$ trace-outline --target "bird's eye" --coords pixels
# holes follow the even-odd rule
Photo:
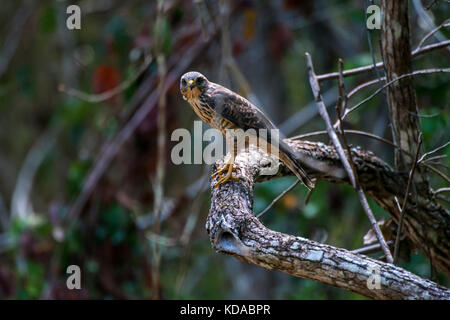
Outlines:
[[[196,79],[196,83],[199,84],[203,84],[204,80],[204,78],[200,77],[199,77]]]
[[[187,83],[185,79],[182,79],[182,85],[185,86],[186,86]]]

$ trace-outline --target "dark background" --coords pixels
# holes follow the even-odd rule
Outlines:
[[[311,53],[317,74],[336,71],[338,58],[344,59],[344,69],[372,64],[363,1],[244,1],[231,1],[227,29],[230,37],[222,39],[220,27],[224,24],[219,1],[166,0],[164,10],[158,14],[157,1],[21,1],[3,0],[0,11],[0,299],[122,299],[143,298],[184,299],[362,299],[359,295],[319,283],[265,270],[213,252],[204,225],[210,202],[208,176],[210,169],[207,165],[175,165],[170,161],[171,133],[176,127],[191,130],[197,117],[178,91],[179,76],[193,69],[255,101],[287,136],[325,129],[323,122],[317,115],[307,76],[304,52]],[[278,202],[261,220],[272,229],[325,242],[334,246],[355,249],[363,246],[363,237],[371,227],[352,188],[320,181],[308,204],[304,206],[305,188],[298,186]],[[420,118],[426,151],[450,141],[449,74],[432,74],[414,77],[421,114],[431,116]],[[155,230],[154,207],[155,173],[157,162],[158,69],[157,56],[165,57],[165,83],[169,83],[166,98],[166,161],[160,232]],[[369,132],[391,139],[387,107],[384,96],[380,94],[346,119],[345,127]],[[433,28],[429,23],[440,24],[450,15],[450,4],[440,0],[427,10],[430,1],[410,1],[412,48]],[[296,180],[292,176],[258,184],[254,201],[254,212],[260,212],[281,192]],[[389,164],[393,164],[393,147],[365,138],[349,136],[350,143],[372,151]],[[449,50],[441,49],[414,60],[414,69],[449,66]],[[430,263],[422,255],[414,253],[400,265],[424,278],[430,278]],[[79,264],[82,274],[82,290],[66,289],[66,267]],[[73,214],[73,204],[81,200],[84,184],[93,169],[99,178],[78,214]],[[66,7],[77,3],[81,8],[81,30],[67,30]],[[132,128],[133,114],[144,109],[149,110],[124,143],[118,143],[116,137],[125,128]],[[321,85],[332,117],[337,93],[335,80]],[[380,61],[380,30],[369,31],[376,61]],[[351,88],[378,75],[371,73],[345,79],[347,88]],[[118,94],[98,102],[89,101],[95,95],[115,88],[125,82]],[[111,163],[102,170],[97,167],[105,153],[105,146],[116,148]],[[370,200],[376,219],[388,218],[387,214]],[[449,36],[448,28],[443,28],[436,38],[430,38],[429,44]],[[355,104],[374,91],[373,87],[354,98]],[[437,188],[446,186],[439,178],[433,177],[430,183]],[[227,68],[226,57],[234,59],[236,69]],[[449,280],[438,274],[439,283],[449,286]],[[155,241],[160,249],[159,255],[155,255]],[[155,285],[155,271],[161,281]],[[154,266],[159,256],[159,272]],[[450,156],[450,147],[443,151]]]

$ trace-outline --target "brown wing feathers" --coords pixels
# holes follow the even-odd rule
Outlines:
[[[219,116],[224,118],[232,123],[238,128],[245,130],[251,129],[255,129],[258,135],[258,129],[267,129],[267,141],[270,145],[272,138],[270,131],[272,129],[276,129],[275,125],[255,106],[247,100],[231,91],[219,85],[211,83],[211,90],[209,93],[209,104]],[[287,144],[283,142],[280,135],[279,140],[279,158],[297,177],[305,186],[314,188],[314,184],[308,177],[296,158],[294,152]]]

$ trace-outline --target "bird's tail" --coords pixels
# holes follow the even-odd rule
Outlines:
[[[301,166],[299,162],[296,158],[294,153],[290,147],[284,142],[280,141],[279,150],[279,158],[297,177],[308,189],[316,187],[315,185],[307,175],[303,168]]]

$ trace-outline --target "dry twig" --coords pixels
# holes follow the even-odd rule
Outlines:
[[[409,193],[410,188],[413,178],[414,172],[418,162],[418,157],[422,143],[422,135],[420,132],[419,137],[418,144],[416,153],[412,167],[409,174],[407,185],[404,198],[403,201],[402,206],[400,209],[400,220],[399,218],[397,233],[395,241],[394,252],[394,264],[396,264],[398,260],[399,249],[401,232],[403,227],[403,223],[405,214],[405,209]]]
[[[448,41],[443,41],[418,48],[412,51],[411,56],[415,57],[436,49],[444,48],[445,47],[450,46],[450,40],[446,40]],[[360,67],[343,71],[343,77],[354,76],[363,73],[368,72],[374,69],[374,65],[368,65],[366,66]],[[326,73],[328,74],[317,75],[317,79],[319,82],[327,80],[336,79],[340,76],[338,72]],[[383,62],[376,63],[376,68],[381,68],[384,66]]]
[[[153,61],[153,57],[149,56],[146,56],[144,61],[135,73],[128,79],[123,82],[117,86],[107,91],[97,94],[91,94],[83,92],[73,88],[66,88],[64,84],[59,84],[58,90],[72,96],[84,101],[91,103],[96,103],[105,101],[117,95],[130,87],[148,68]]]
[[[365,103],[370,100],[385,89],[385,88],[398,81],[404,78],[405,78],[418,75],[436,73],[446,73],[450,72],[450,68],[434,68],[430,69],[418,70],[411,73],[405,74],[402,75],[392,80],[385,84],[368,97],[350,108],[348,108],[342,117],[344,119],[347,115],[355,110]]]
[[[440,25],[432,30],[427,34],[424,37],[419,43],[417,47],[417,49],[419,49],[423,46],[424,42],[441,29],[450,26],[450,24],[449,20],[446,20]]]
[[[262,211],[258,214],[257,215],[258,220],[260,218],[273,207],[274,204],[285,195],[297,186],[297,184],[301,181],[297,179],[296,180],[291,186],[290,186],[281,193]]]
[[[362,206],[379,241],[383,248],[383,252],[385,253],[387,261],[391,264],[393,260],[392,256],[374,217],[363,191],[360,185],[358,185],[355,176],[354,176],[352,167],[347,158],[340,142],[332,125],[324,104],[321,97],[320,90],[320,86],[314,71],[312,61],[310,55],[306,52],[307,65],[309,72],[311,86],[317,105],[319,109],[319,113],[323,118],[327,128],[328,133],[334,145],[352,185],[355,189]]]

